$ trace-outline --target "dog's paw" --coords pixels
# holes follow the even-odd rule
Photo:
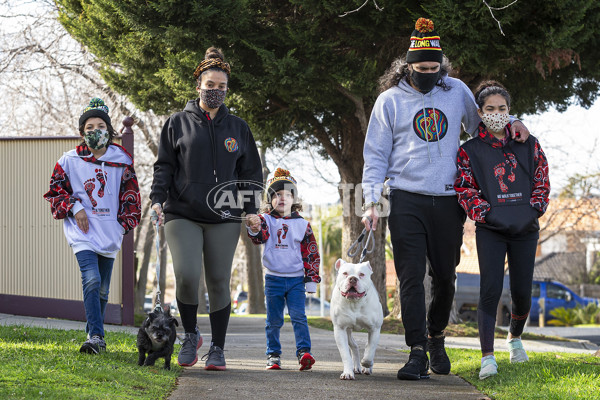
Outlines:
[[[354,367],[354,374],[356,374],[360,375],[361,373],[361,368],[359,366],[355,366],[357,367]]]
[[[345,371],[340,375],[340,379],[343,380],[355,380],[355,377],[354,372],[347,372]]]
[[[361,372],[363,373],[361,374],[368,375],[372,375],[372,367],[362,367]]]

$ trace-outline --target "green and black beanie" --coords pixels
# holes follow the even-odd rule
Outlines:
[[[407,52],[406,63],[414,63],[426,61],[433,61],[442,63],[443,58],[443,54],[440,42],[440,37],[434,29],[434,23],[430,19],[420,18],[415,22],[415,29],[411,35],[409,51]]]
[[[89,118],[98,117],[104,120],[107,125],[112,127],[111,120],[109,114],[109,108],[105,104],[103,100],[96,97],[91,99],[88,105],[83,111],[79,119],[79,127],[82,128],[85,123]]]

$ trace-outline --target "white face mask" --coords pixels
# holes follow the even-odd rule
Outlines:
[[[484,124],[490,132],[500,132],[510,121],[510,115],[506,113],[494,113],[492,114],[482,114],[481,118]]]

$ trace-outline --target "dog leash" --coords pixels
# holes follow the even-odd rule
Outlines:
[[[157,283],[156,300],[155,311],[164,312],[161,306],[160,295],[161,294],[160,287],[160,245],[159,226],[159,222],[158,215],[154,209],[152,209],[151,214],[151,220],[154,224],[156,237],[156,251],[157,255],[156,260],[156,277]]]
[[[359,251],[361,242],[362,242],[366,235],[367,237],[361,252],[360,258],[360,262],[362,263],[366,255],[372,253],[375,248],[375,239],[373,235],[373,230],[371,229],[367,232],[366,226],[362,231],[358,238],[352,243],[347,253],[348,257],[353,257],[357,255]],[[370,226],[372,226],[372,220],[370,217],[366,217],[369,221]]]

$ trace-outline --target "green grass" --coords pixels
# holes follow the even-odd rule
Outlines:
[[[542,400],[585,399],[600,399],[599,383],[600,379],[600,358],[578,354],[564,353],[529,353],[530,361],[526,363],[516,364],[510,364],[508,352],[495,352],[498,365],[498,375],[486,379],[482,381],[478,378],[481,360],[481,351],[448,348],[447,352],[452,362],[452,372],[460,376],[490,397],[497,400],[529,400],[538,399]]]
[[[175,356],[171,365],[172,371],[163,370],[163,359],[158,360],[155,367],[138,367],[137,362],[136,336],[131,334],[107,332],[106,338],[108,351],[99,355],[79,354],[79,349],[87,335],[81,331],[67,331],[17,326],[0,326],[0,399],[31,399],[35,398],[54,399],[164,399],[171,393],[182,370],[177,364]]]

